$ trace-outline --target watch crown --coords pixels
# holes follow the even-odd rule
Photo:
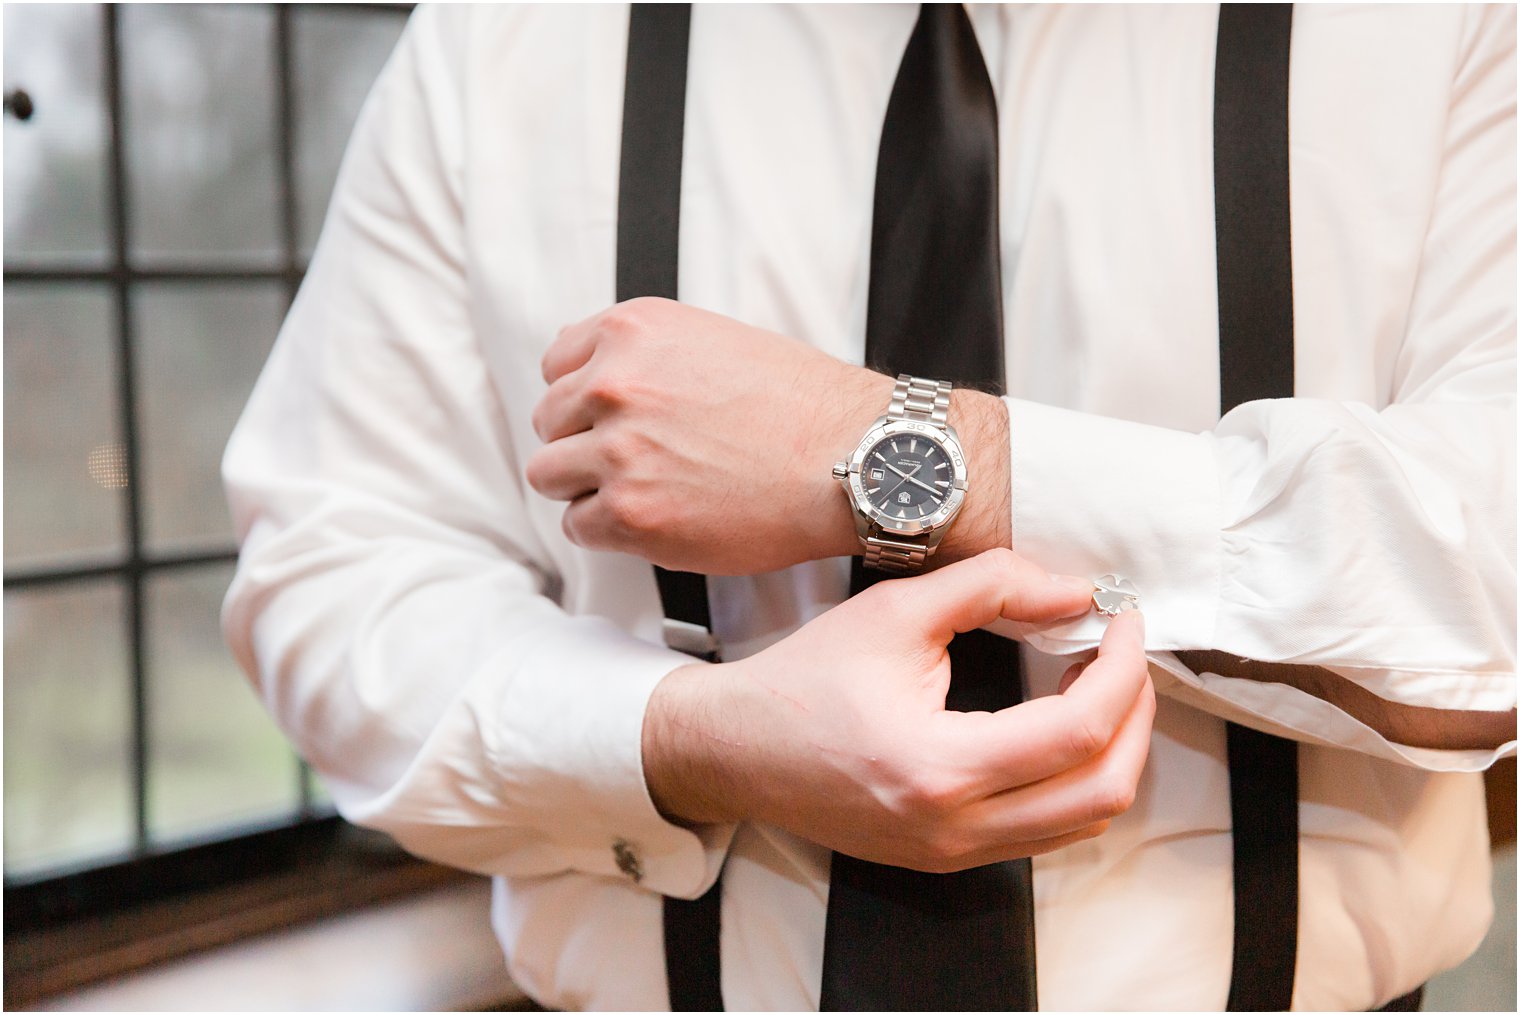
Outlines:
[[[832,473],[834,479],[842,481],[848,478],[848,464],[844,461],[838,461],[833,464]]]

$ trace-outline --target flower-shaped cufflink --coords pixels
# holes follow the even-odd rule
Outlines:
[[[1134,584],[1126,578],[1112,574],[1108,574],[1094,580],[1093,603],[1099,613],[1107,617],[1114,617],[1125,611],[1139,608],[1140,593]]]

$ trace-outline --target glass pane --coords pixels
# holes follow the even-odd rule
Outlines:
[[[131,700],[122,590],[115,584],[92,583],[47,589],[7,591],[4,596],[4,866],[7,875],[122,852],[134,839],[131,767]]]
[[[149,741],[148,794],[150,837],[158,843],[234,825],[293,815],[299,803],[297,764],[291,751],[224,646],[219,625],[220,604],[233,571],[228,565],[152,574],[147,586]]]
[[[102,13],[98,5],[54,4],[5,4],[4,9],[4,88],[23,88],[34,102],[34,115],[24,123],[8,115],[4,119],[4,242],[6,263],[64,260],[99,264],[106,259],[108,246],[106,225],[108,121],[103,80]]]
[[[294,10],[295,121],[297,190],[299,209],[299,248],[308,257],[315,244],[324,217],[341,158],[362,103],[407,22],[402,14],[334,10],[320,7],[307,7]]]
[[[4,536],[7,568],[121,551],[126,462],[117,424],[112,327],[114,316],[111,295],[103,286],[8,283],[4,288]]]
[[[287,302],[278,283],[167,284],[139,285],[134,303],[137,342],[143,480],[142,498],[147,546],[153,551],[230,547],[234,539],[219,474],[221,454],[278,330]]]
[[[145,259],[161,261],[203,260],[277,262],[279,250],[273,34],[273,12],[268,7],[241,5],[134,5],[121,7],[126,141],[133,252]]]

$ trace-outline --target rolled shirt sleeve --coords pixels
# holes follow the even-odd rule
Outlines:
[[[1174,679],[1161,689],[1197,706],[1262,728],[1436,770],[1474,770],[1512,751],[1429,751],[1393,744],[1328,704],[1292,687],[1191,672],[1170,650],[1217,649],[1251,659],[1319,665],[1392,702],[1443,709],[1502,711],[1516,707],[1515,622],[1515,44],[1513,11],[1474,11],[1456,71],[1440,172],[1388,405],[1310,398],[1257,401],[1234,408],[1209,432],[1189,433],[1008,398],[1015,548],[1055,572],[1128,575],[1141,590],[1152,659]],[[1101,635],[1102,620],[1093,618],[1028,637],[1038,649],[1060,653],[1090,648]]]
[[[688,829],[664,820],[648,797],[641,762],[642,723],[648,696],[665,674],[693,660],[637,636],[633,624],[566,613],[549,594],[559,583],[528,514],[504,414],[488,377],[469,310],[461,225],[462,121],[457,59],[466,17],[420,9],[361,113],[312,266],[224,457],[222,469],[243,552],[222,613],[226,639],[279,723],[323,777],[344,817],[386,831],[418,855],[484,873],[540,876],[570,870],[638,880],[650,890],[692,898],[713,883],[732,829]]]

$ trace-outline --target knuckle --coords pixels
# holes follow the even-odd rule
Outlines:
[[[651,496],[636,485],[628,482],[618,482],[609,487],[603,487],[599,495],[606,498],[604,506],[612,536],[623,541],[642,540],[658,532],[668,524],[662,512],[662,500],[657,496]]]
[[[1095,822],[1117,817],[1128,811],[1135,801],[1136,789],[1134,782],[1127,778],[1115,775],[1106,775],[1099,782],[1094,792],[1093,803],[1093,813]]]
[[[904,801],[910,813],[937,821],[935,835],[940,834],[939,820],[952,813],[964,803],[966,796],[965,780],[953,773],[934,769],[925,769],[917,772],[909,780],[904,793]]]
[[[599,327],[607,336],[625,338],[636,336],[649,324],[652,317],[659,312],[659,305],[666,302],[658,298],[645,296],[627,300],[608,309],[599,321]]]
[[[612,371],[604,370],[588,383],[585,390],[585,397],[593,408],[602,411],[611,411],[622,407],[628,403],[631,387],[622,376]]]
[[[623,486],[602,487],[597,496],[602,500],[602,508],[614,530],[624,532],[636,531],[641,513],[637,496],[630,490]]]
[[[1106,746],[1108,739],[1106,733],[1092,716],[1079,710],[1073,716],[1068,726],[1068,745],[1072,758],[1085,759],[1093,757]]]
[[[1107,832],[1111,825],[1111,819],[1105,819],[1093,823],[1080,830],[1077,834],[1083,839],[1091,839],[1096,838]]]
[[[951,825],[945,824],[937,828],[928,843],[928,859],[933,864],[935,873],[946,873],[964,869],[967,865],[967,859],[972,851],[972,845],[966,836]]]
[[[915,869],[925,873],[938,874],[945,874],[954,873],[959,869],[954,860],[941,855],[933,849],[926,849],[912,865]]]
[[[639,458],[640,442],[636,434],[622,429],[615,429],[601,442],[601,456],[613,477],[622,474]]]

